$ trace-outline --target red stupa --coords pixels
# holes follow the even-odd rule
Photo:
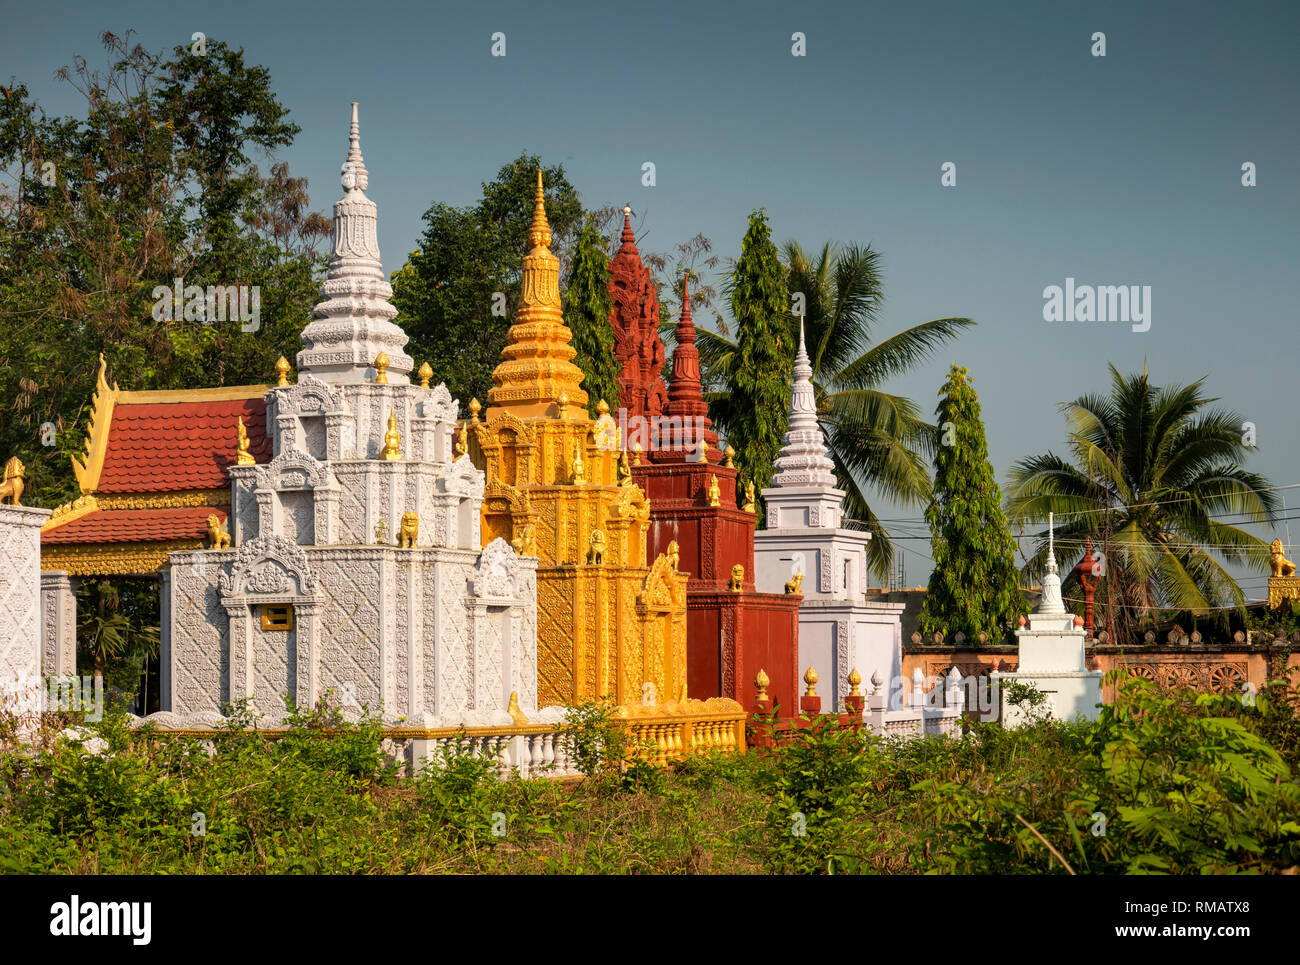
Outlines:
[[[637,347],[620,358],[624,440],[632,453],[632,477],[650,498],[651,514],[647,553],[664,553],[675,540],[680,552],[679,570],[690,574],[687,590],[688,691],[691,697],[727,696],[753,711],[770,709],[757,705],[754,678],[763,670],[769,681],[766,694],[784,716],[798,713],[798,608],[802,595],[757,593],[754,587],[754,534],[756,515],[738,490],[738,472],[721,450],[703,397],[689,293],[684,281],[683,305],[677,328],[670,383],[665,394],[661,373],[664,348],[655,325],[649,323],[634,300],[616,298],[612,320],[618,345]],[[633,245],[625,210],[623,245],[613,261],[620,264],[615,278],[650,278]],[[657,409],[655,399],[667,399]]]

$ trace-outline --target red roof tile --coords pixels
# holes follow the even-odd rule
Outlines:
[[[272,451],[265,429],[265,402],[262,397],[246,399],[149,403],[117,403],[113,410],[105,458],[96,493],[154,493],[196,489],[225,488],[231,483],[225,471],[235,460],[237,418],[242,416],[248,433],[251,452],[258,463],[269,461]]]
[[[206,534],[206,519],[213,513],[223,522],[228,516],[228,507],[201,507],[97,510],[42,532],[41,539],[43,544],[141,542],[186,539],[202,539]]]

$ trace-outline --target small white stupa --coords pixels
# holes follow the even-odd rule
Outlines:
[[[1069,720],[1081,717],[1090,720],[1096,720],[1101,699],[1101,671],[1089,671],[1086,664],[1085,645],[1086,634],[1081,619],[1066,610],[1061,593],[1061,583],[1054,554],[1054,517],[1049,512],[1049,549],[1047,571],[1042,583],[1042,598],[1038,608],[1028,615],[1028,625],[1017,629],[1019,652],[1018,670],[1013,673],[993,672],[991,676],[1002,694],[1002,721],[1005,726],[1016,726],[1035,717],[1050,715],[1052,719]],[[1036,709],[1008,704],[1008,690],[1013,683],[1030,684],[1048,699]]]

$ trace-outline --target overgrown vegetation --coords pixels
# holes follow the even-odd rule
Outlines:
[[[406,777],[387,756],[376,721],[350,724],[328,709],[297,715],[283,739],[235,728],[208,741],[129,730],[122,716],[109,716],[92,730],[105,744],[54,736],[36,753],[0,754],[0,872],[51,873],[911,873],[932,872],[1017,873],[1282,872],[1300,865],[1300,814],[1294,688],[1278,683],[1253,697],[1158,692],[1142,681],[1127,681],[1095,725],[1042,721],[1015,731],[978,723],[968,736],[901,743],[872,738],[824,719],[773,748],[739,757],[698,757],[665,772],[643,766],[605,704],[571,710],[568,723],[582,780],[498,780],[492,763],[455,755]]]

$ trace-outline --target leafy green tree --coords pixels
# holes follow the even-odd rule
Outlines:
[[[564,309],[565,320],[572,333],[572,345],[578,351],[574,361],[584,372],[583,389],[588,393],[589,409],[594,416],[599,400],[605,400],[612,411],[617,412],[619,405],[619,366],[614,354],[614,338],[610,318],[613,307],[613,299],[609,289],[610,274],[604,237],[595,223],[588,218],[578,236],[568,280]]]
[[[735,462],[742,475],[760,490],[768,485],[788,422],[791,373],[796,342],[791,337],[786,276],[776,245],[772,243],[766,210],[752,212],[739,258],[726,288],[738,333],[734,364],[728,370],[728,417],[723,427],[727,443],[735,448]]]
[[[95,71],[80,57],[57,73],[84,101],[84,116],[50,117],[19,84],[0,90],[0,396],[13,402],[9,418],[0,423],[0,452],[19,454],[28,468],[28,497],[33,503],[57,504],[76,492],[67,456],[81,449],[101,351],[115,379],[126,388],[149,389],[266,382],[280,353],[292,357],[318,294],[316,245],[329,234],[329,222],[308,208],[305,180],[290,178],[286,165],[274,164],[265,178],[250,159],[288,143],[297,132],[274,97],[266,70],[244,64],[242,54],[210,38],[205,59],[180,46],[170,55],[150,53],[127,37],[105,33],[108,69]],[[239,319],[217,322],[154,319],[152,290],[181,277],[187,285],[247,284],[261,289],[260,325],[247,332]]]
[[[1071,546],[1081,555],[1086,536],[1102,549],[1104,561],[1095,596],[1121,641],[1162,608],[1195,610],[1244,604],[1244,594],[1223,564],[1232,562],[1264,573],[1268,565],[1268,543],[1240,527],[1239,523],[1262,523],[1274,520],[1278,501],[1267,478],[1240,466],[1248,454],[1239,413],[1211,406],[1217,400],[1202,393],[1204,378],[1189,385],[1153,386],[1146,372],[1124,376],[1112,364],[1109,395],[1087,394],[1061,406],[1067,418],[1069,461],[1052,453],[1025,458],[1012,468],[1006,506],[1010,517],[1045,523],[1049,512],[1057,514],[1057,546]],[[1046,564],[1046,532],[1025,569],[1036,577]],[[1060,569],[1068,574],[1072,562],[1067,557]],[[1241,521],[1215,518],[1229,513]]]
[[[930,498],[930,484],[925,457],[932,452],[935,436],[912,400],[882,390],[888,378],[906,373],[974,322],[966,318],[943,318],[921,323],[874,343],[871,335],[884,299],[879,253],[870,247],[825,245],[813,256],[793,240],[785,244],[783,254],[789,293],[802,295],[807,345],[823,431],[836,469],[838,486],[846,491],[845,517],[860,520],[873,532],[867,555],[872,574],[887,579],[895,547],[867,497],[872,488],[901,505],[925,505]],[[709,386],[710,414],[723,430],[729,432],[735,407],[727,386],[736,362],[738,345],[720,328],[715,332],[701,330],[697,341]],[[786,314],[790,342],[797,345],[799,317]],[[783,409],[787,412],[789,374],[786,370]]]
[[[459,208],[438,201],[427,210],[420,246],[393,276],[394,302],[400,313],[397,319],[411,338],[406,350],[419,362],[427,361],[464,407],[472,396],[484,404],[520,295],[522,260],[528,246],[528,229],[532,221],[539,157],[525,153],[501,168],[494,180],[483,184],[483,195],[475,205]],[[561,279],[566,278],[574,242],[584,216],[575,187],[565,177],[562,165],[543,169],[547,216],[553,237],[552,247],[561,261]]]
[[[1007,625],[1026,610],[1014,557],[1016,547],[1001,505],[1002,497],[989,460],[979,400],[964,367],[953,365],[942,389],[937,410],[939,444],[935,447],[933,497],[925,516],[931,530],[935,565],[917,622],[922,634],[964,632],[973,639],[981,631],[987,632],[992,643],[1000,642]]]

